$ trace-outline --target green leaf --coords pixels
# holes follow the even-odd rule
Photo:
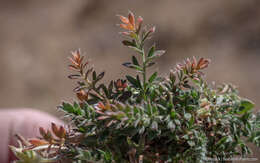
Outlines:
[[[75,101],[73,105],[72,105],[69,103],[64,102],[63,101],[62,106],[58,107],[60,108],[66,112],[67,113],[68,113],[76,115],[82,115],[83,113],[83,111],[80,107]]]
[[[233,141],[231,140],[233,139],[229,136],[228,136],[221,138],[216,144],[217,149],[220,145],[221,145],[225,143]]]
[[[148,81],[150,82],[148,83],[151,83],[155,80],[157,76],[157,72],[154,72],[150,77]]]
[[[142,67],[134,65],[133,64],[133,68],[137,70],[138,72],[142,72],[143,71]]]
[[[131,68],[132,64],[133,63],[127,62],[123,63],[122,65],[128,68]]]
[[[132,56],[132,61],[134,65],[140,66],[136,57],[134,56]]]
[[[103,156],[105,163],[107,163],[110,162],[108,163],[112,162],[112,154],[110,152],[106,151],[103,151],[99,149],[98,150]]]
[[[99,87],[102,89],[106,96],[107,97],[109,98],[110,97],[110,93],[107,88],[104,84],[101,84]]]
[[[144,42],[152,32],[149,30],[148,31],[143,33],[143,37],[142,42]]]
[[[189,127],[191,127],[194,123],[195,120],[194,117],[191,117],[189,121]]]
[[[148,53],[148,57],[152,57],[154,55],[155,49],[155,45],[153,45],[150,49]]]
[[[112,93],[114,85],[113,83],[114,83],[113,79],[111,82],[110,80],[110,83],[108,87],[108,90],[110,94]]]
[[[254,107],[254,103],[251,101],[247,99],[243,99],[241,102],[241,104],[240,111],[236,114],[243,114],[253,109]]]
[[[169,77],[172,82],[172,84],[174,84],[176,79],[176,77],[174,73],[174,72],[171,71]]]
[[[141,54],[143,54],[143,51],[136,47],[131,46],[127,46],[130,48]]]
[[[142,85],[138,74],[136,77],[136,78],[138,85],[139,88],[142,88]]]
[[[174,109],[172,109],[170,114],[172,119],[174,119],[176,115],[176,113]]]
[[[129,62],[125,62],[127,63],[123,63],[122,65],[128,68],[131,68],[139,71],[143,71],[143,69],[139,66],[133,64]]]
[[[73,113],[74,109],[72,105],[69,103],[63,102],[61,107],[60,108],[66,112],[69,113]]]
[[[93,81],[95,81],[97,79],[96,72],[97,71],[93,71],[92,76]]]
[[[83,111],[80,106],[77,102],[74,102],[73,104],[74,110],[74,114],[77,115],[83,115]]]
[[[104,77],[105,73],[106,72],[102,72],[97,76],[96,81],[96,82],[100,80]]]
[[[133,42],[126,40],[124,40],[122,41],[123,45],[127,46],[131,46],[135,47],[135,45],[136,47],[135,42]]]
[[[146,64],[146,67],[150,67],[154,65],[156,63],[154,62],[150,62]]]
[[[134,78],[132,76],[126,75],[127,80],[134,86],[137,88],[139,87],[138,81]]]

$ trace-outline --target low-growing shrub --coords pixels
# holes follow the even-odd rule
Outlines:
[[[236,156],[244,157],[251,152],[246,142],[252,142],[259,146],[260,130],[260,115],[253,113],[254,104],[249,100],[239,96],[236,88],[230,84],[210,85],[204,79],[202,70],[208,67],[210,60],[202,58],[197,58],[186,59],[182,64],[177,64],[175,69],[170,71],[168,77],[160,76],[157,72],[147,73],[148,69],[155,64],[155,60],[164,54],[164,50],[157,50],[156,45],[146,49],[145,44],[155,31],[155,27],[147,28],[142,27],[143,19],[139,16],[136,21],[134,15],[130,12],[128,17],[118,16],[122,22],[119,26],[127,31],[121,32],[126,39],[122,43],[136,52],[130,62],[123,63],[124,66],[136,72],[135,76],[126,75],[125,79],[112,80],[109,84],[103,84],[101,80],[106,72],[97,73],[82,56],[79,50],[72,52],[70,68],[75,72],[68,78],[77,81],[77,86],[74,90],[78,100],[72,103],[64,102],[57,108],[65,112],[64,116],[70,120],[68,126],[64,127],[53,124],[51,130],[40,128],[41,138],[34,138],[27,140],[18,135],[20,146],[11,148],[18,158],[18,162],[92,162],[145,163],[154,162],[158,163],[167,162],[204,162],[215,159],[221,162]]]

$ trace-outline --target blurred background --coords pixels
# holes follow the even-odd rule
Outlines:
[[[56,106],[63,100],[71,101],[74,97],[72,91],[74,85],[66,76],[70,73],[67,68],[69,52],[79,48],[90,59],[98,71],[106,70],[106,81],[115,78],[124,77],[126,69],[121,66],[122,62],[129,60],[132,52],[120,44],[122,38],[118,35],[119,29],[115,24],[119,23],[117,14],[126,15],[129,10],[143,17],[146,24],[154,25],[158,28],[154,38],[159,49],[167,49],[167,54],[160,58],[155,69],[165,75],[177,63],[188,57],[195,56],[211,58],[212,62],[210,67],[207,71],[207,81],[214,81],[218,84],[225,82],[239,86],[240,95],[246,97],[256,102],[256,108],[260,107],[260,12],[260,0],[225,0],[209,1],[205,0],[195,1],[171,0],[124,0],[43,0],[0,0],[0,103],[0,108],[9,108],[26,107],[38,109],[55,115],[59,115],[56,110]]]

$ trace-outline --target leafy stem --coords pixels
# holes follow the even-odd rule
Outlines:
[[[120,24],[120,27],[129,31],[125,32],[122,32],[122,34],[127,35],[125,36],[130,37],[131,41],[127,40],[124,40],[123,43],[124,45],[133,49],[139,53],[141,54],[142,59],[142,63],[140,66],[135,56],[131,57],[133,58],[133,63],[127,62],[123,64],[125,66],[136,70],[142,74],[143,82],[142,80],[142,85],[136,83],[140,83],[138,76],[136,79],[130,76],[127,77],[130,83],[134,85],[138,88],[142,90],[142,94],[144,101],[147,101],[147,95],[146,95],[148,87],[147,78],[147,68],[153,65],[155,63],[149,61],[151,61],[156,56],[152,56],[155,54],[154,47],[149,52],[147,56],[144,49],[144,44],[147,39],[154,33],[155,29],[155,26],[148,30],[144,29],[141,28],[141,27],[143,20],[140,16],[135,23],[135,20],[134,15],[130,12],[127,18],[123,16],[119,16],[123,24]]]

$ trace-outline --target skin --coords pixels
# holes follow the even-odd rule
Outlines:
[[[19,108],[21,109],[1,109],[0,112],[0,163],[7,163],[11,162],[14,158],[11,151],[9,149],[8,145],[17,145],[16,142],[15,134],[18,133],[24,137],[27,138],[31,138],[39,136],[39,130],[38,132],[39,127],[43,127],[48,130],[51,126],[51,122],[53,122],[57,124],[57,125],[61,125],[64,123],[53,116],[52,116],[46,113],[31,109],[25,109]]]

